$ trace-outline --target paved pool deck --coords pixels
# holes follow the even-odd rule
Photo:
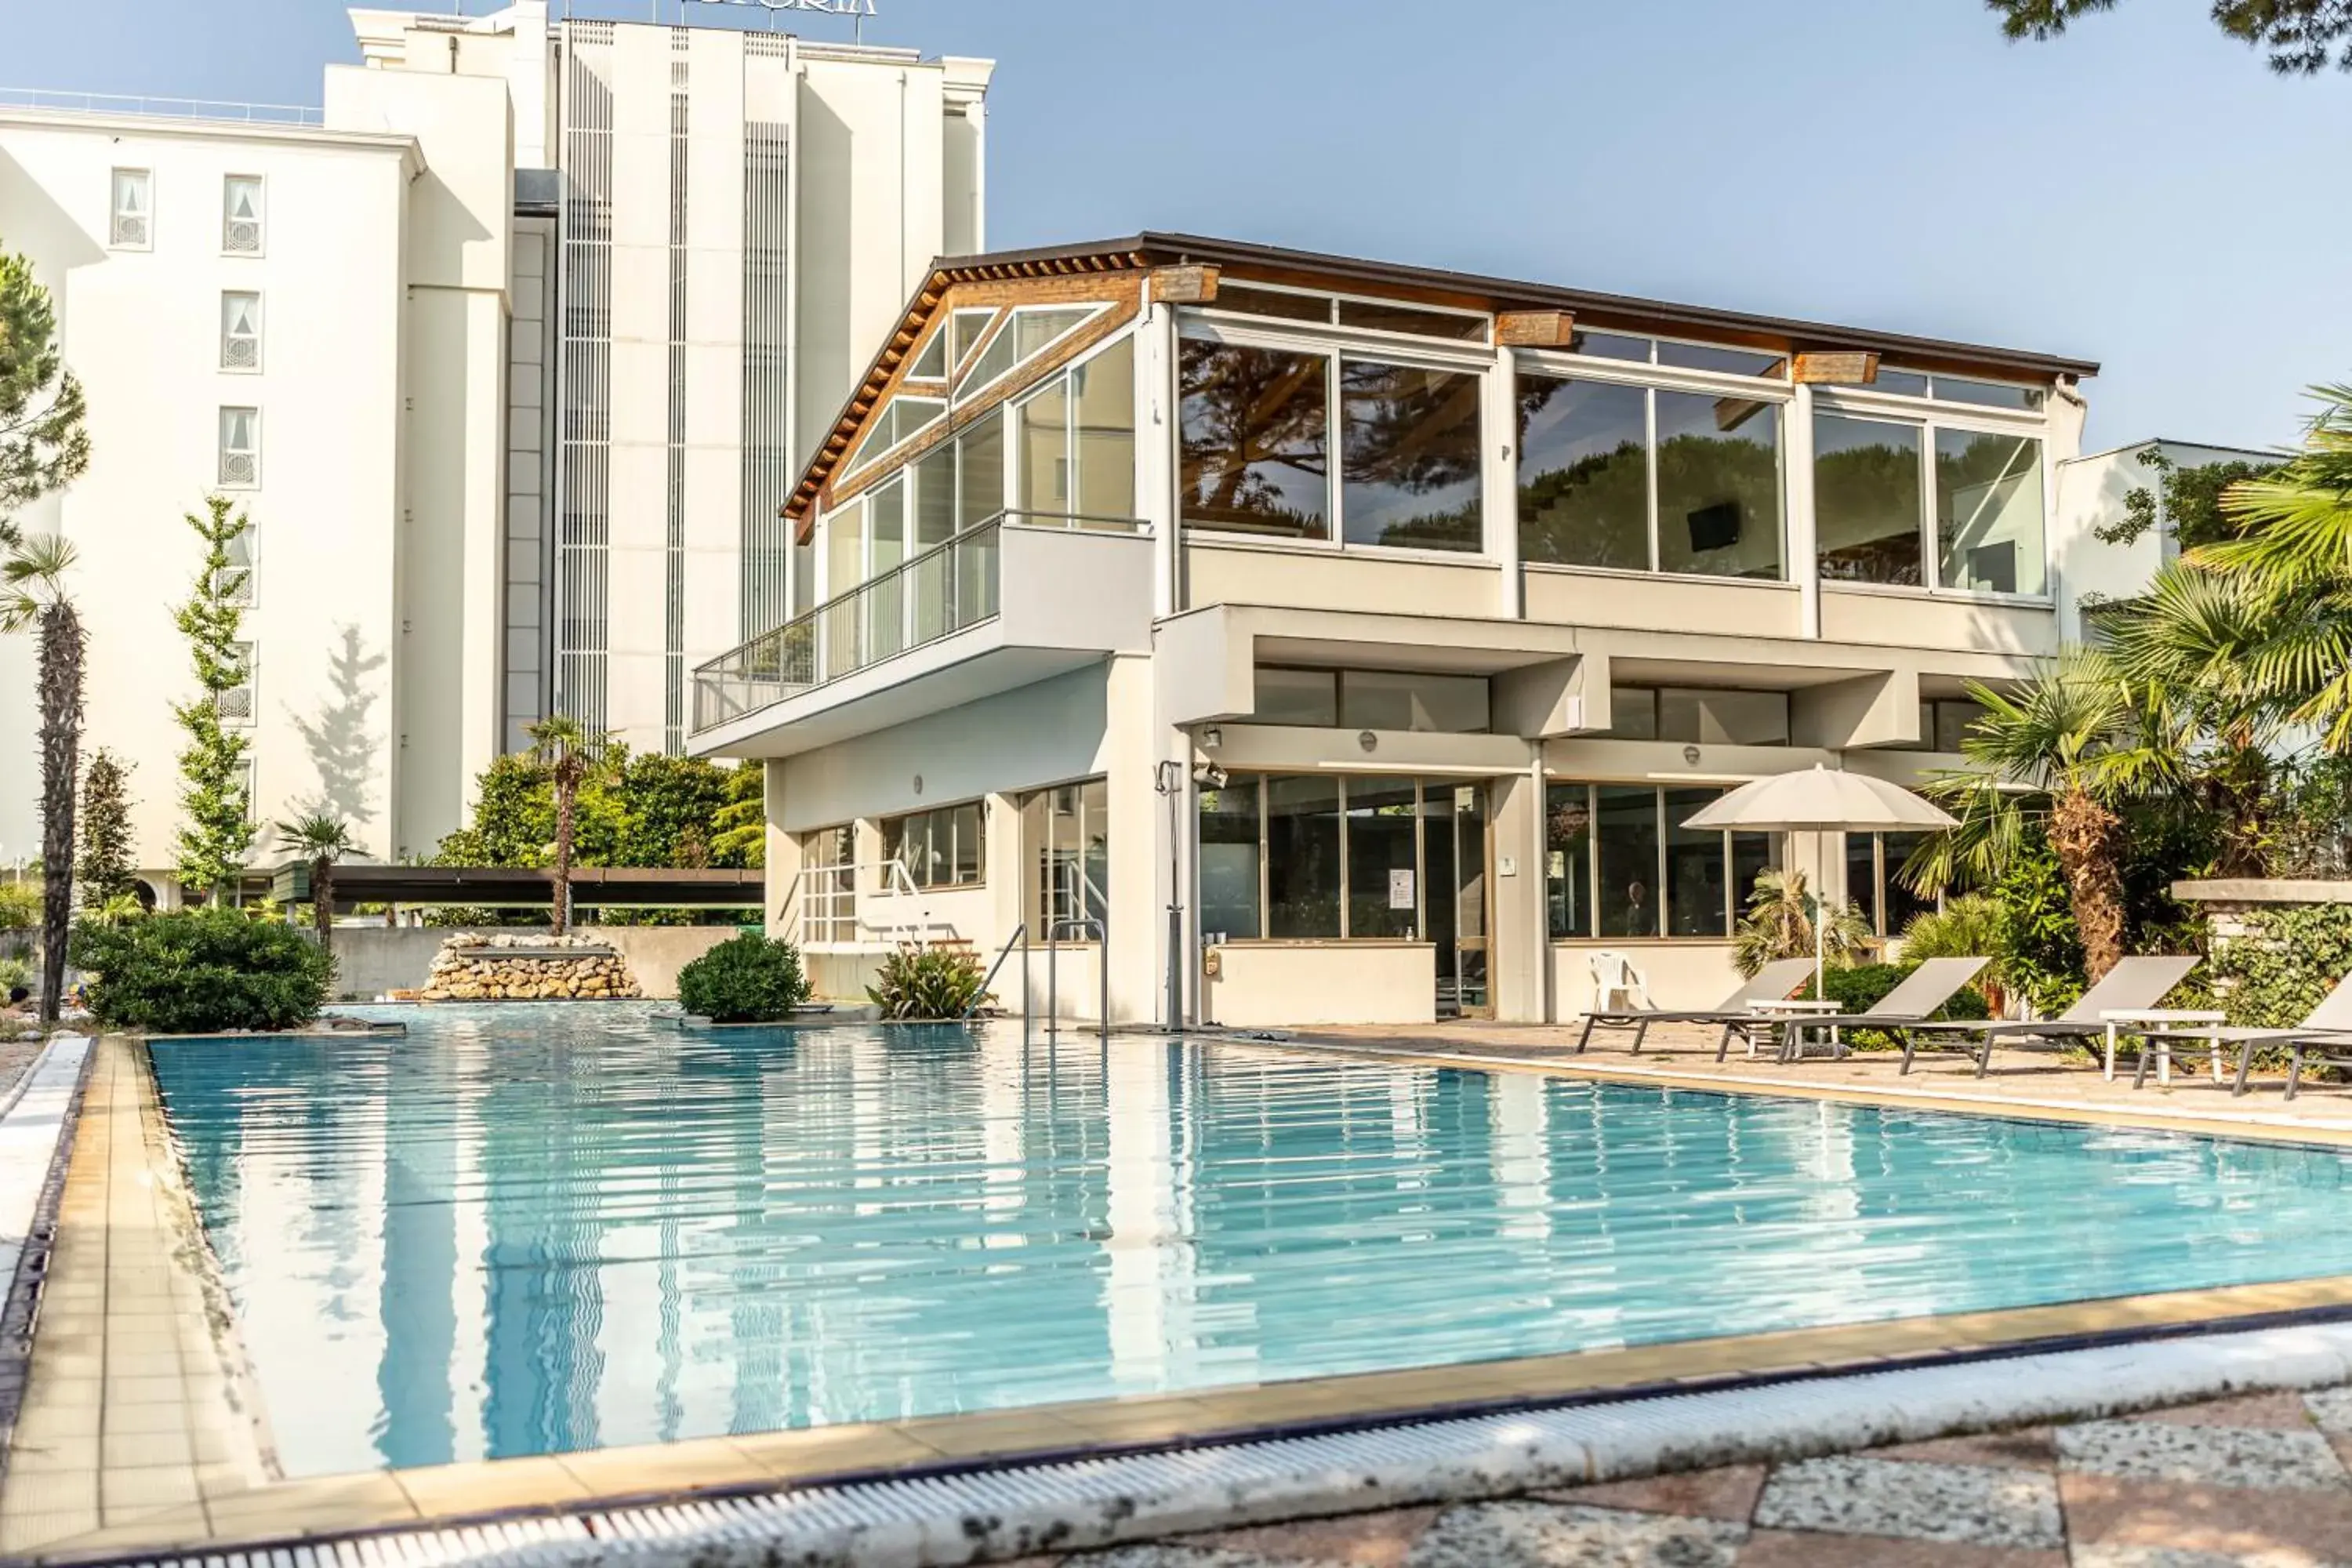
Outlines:
[[[472,1521],[580,1516],[617,1502],[752,1495],[851,1479],[940,1472],[980,1463],[1150,1450],[1266,1434],[1717,1386],[1741,1380],[1892,1368],[1939,1357],[2037,1350],[2150,1332],[2214,1331],[2315,1314],[2352,1317],[2352,1278],[2205,1290],[981,1414],[301,1480],[282,1479],[268,1420],[246,1372],[234,1321],[186,1194],[142,1044],[111,1037],[99,1043],[79,1108],[23,1405],[0,1479],[0,1556],[47,1561],[130,1559]],[[1123,1548],[1098,1562],[1130,1568],[1163,1563],[1217,1568],[1304,1563],[1785,1562],[1813,1535],[1937,1544],[1874,1557],[1814,1544],[1812,1562],[2059,1563],[2068,1542],[1970,1522],[2019,1486],[2018,1467],[1883,1453],[1840,1465],[1821,1458],[1654,1484],[1654,1491],[1556,1495],[1322,1523],[1198,1545]],[[1889,1056],[1790,1066],[1738,1057],[1717,1068],[1711,1037],[1658,1032],[1637,1058],[1615,1046],[1572,1057],[1573,1033],[1453,1025],[1407,1032],[1312,1031],[1291,1046],[1490,1068],[2137,1125],[2329,1142],[2352,1142],[2352,1095],[2321,1087],[2288,1106],[2274,1085],[2238,1101],[2197,1081],[2139,1092],[2040,1057],[1981,1080],[1954,1060],[1900,1079]],[[2233,1492],[2280,1489],[2341,1507],[2347,1545],[2335,1556],[2114,1556],[2074,1559],[2154,1568],[2216,1562],[2352,1562],[2352,1493],[2329,1432],[2352,1426],[2352,1392],[2316,1400],[2297,1481],[2221,1486],[2210,1462],[2183,1458],[2154,1481],[2189,1489],[2114,1513],[2144,1536],[2168,1509],[2183,1539],[2240,1541],[2263,1508]],[[2066,1497],[2138,1474],[2070,1464],[2061,1431],[2038,1492]],[[1909,1495],[1901,1530],[1871,1500]],[[2100,1454],[2173,1440],[2140,1436]]]

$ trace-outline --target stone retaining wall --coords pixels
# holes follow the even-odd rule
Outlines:
[[[576,936],[458,933],[445,941],[434,961],[422,998],[427,1001],[591,999],[635,999],[641,994],[625,961],[614,948],[597,939]]]

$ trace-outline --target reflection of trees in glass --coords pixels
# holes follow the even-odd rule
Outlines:
[[[1346,530],[1350,542],[1474,551],[1481,544],[1479,399],[1476,376],[1368,362],[1342,361],[1341,384]],[[1439,509],[1394,515],[1407,497],[1428,497],[1441,503]]]
[[[1666,570],[1772,579],[1780,578],[1780,472],[1769,413],[1721,436],[1683,434],[1662,440],[1657,456],[1661,565]]]
[[[1922,584],[1919,537],[1919,458],[1916,432],[1903,431],[1901,443],[1881,442],[1820,453],[1815,463],[1815,495],[1821,534],[1820,568],[1823,579],[1915,585]]]
[[[1319,356],[1187,340],[1180,344],[1182,514],[1186,521],[1272,532],[1313,535],[1323,533],[1328,511],[1328,425],[1326,361]]]
[[[1519,512],[1523,559],[1548,563],[1648,570],[1646,455],[1642,443],[1627,441],[1609,452],[1585,457],[1564,468],[1545,471],[1519,488]]]

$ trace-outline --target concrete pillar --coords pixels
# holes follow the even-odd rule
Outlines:
[[[1106,727],[1103,746],[1109,817],[1109,945],[1111,1006],[1114,1022],[1150,1022],[1162,1017],[1166,952],[1166,914],[1170,872],[1166,800],[1156,790],[1158,765],[1181,731],[1165,731],[1157,724],[1151,658],[1119,655],[1111,658],[1107,677]]]
[[[1786,417],[1783,444],[1786,467],[1788,571],[1801,588],[1801,637],[1818,639],[1822,634],[1815,514],[1812,386],[1802,384],[1796,386]]]
[[[1490,979],[1496,1018],[1503,1021],[1541,1022],[1544,1009],[1543,962],[1548,955],[1540,852],[1543,801],[1540,779],[1532,773],[1496,780],[1491,787],[1494,867],[1493,930],[1490,935]]]
[[[1520,559],[1517,518],[1517,425],[1516,358],[1509,349],[1500,351],[1496,365],[1481,376],[1482,433],[1488,455],[1481,478],[1486,550],[1501,566],[1497,615],[1507,619],[1524,618],[1524,578]]]
[[[767,933],[771,938],[800,942],[800,913],[795,886],[803,858],[798,836],[786,831],[782,826],[786,764],[779,759],[757,764],[764,767],[763,810],[765,824],[764,895]]]

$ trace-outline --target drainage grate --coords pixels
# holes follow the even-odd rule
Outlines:
[[[1272,1521],[1488,1497],[1677,1468],[1803,1457],[1888,1442],[1922,1440],[1970,1427],[2085,1418],[2254,1389],[2315,1386],[2352,1381],[2352,1323],[2316,1322],[2260,1331],[2140,1341],[1601,1403],[1497,1413],[1192,1447],[802,1487],[796,1489],[432,1529],[142,1561],[152,1568],[388,1568],[394,1564],[677,1564],[693,1568],[933,1568]]]

